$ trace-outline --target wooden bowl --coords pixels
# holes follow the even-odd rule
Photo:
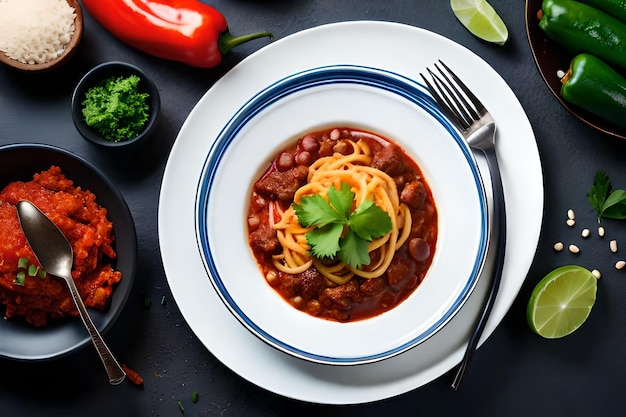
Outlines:
[[[83,19],[83,14],[81,6],[78,0],[67,0],[67,3],[74,8],[76,16],[74,22],[75,28],[71,38],[64,51],[61,55],[54,59],[44,63],[38,64],[27,64],[19,61],[8,56],[2,51],[0,51],[0,62],[19,70],[27,72],[35,72],[52,70],[62,65],[73,55],[77,48],[82,37],[84,24]]]

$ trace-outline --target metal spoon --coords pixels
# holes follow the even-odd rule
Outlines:
[[[54,223],[31,202],[24,200],[17,202],[17,210],[20,223],[28,242],[40,264],[47,273],[65,279],[80,316],[103,363],[112,385],[117,385],[123,381],[126,374],[117,361],[105,343],[90,317],[75,284],[71,274],[73,263],[73,250],[67,239]]]

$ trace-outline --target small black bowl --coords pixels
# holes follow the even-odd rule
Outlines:
[[[122,273],[122,280],[115,286],[108,309],[104,311],[89,309],[91,319],[102,334],[111,328],[121,313],[131,291],[135,275],[138,252],[136,231],[132,215],[122,195],[100,170],[82,158],[65,150],[50,145],[34,144],[14,144],[0,146],[0,189],[15,181],[31,181],[34,174],[47,169],[52,165],[58,166],[66,176],[83,189],[92,191],[96,196],[96,202],[108,210],[108,218],[113,224],[115,239],[113,245],[118,255],[112,266]],[[79,318],[77,317],[38,328],[29,325],[20,319],[8,320],[0,320],[0,358],[27,361],[37,361],[48,360],[67,355],[83,347],[91,344],[89,336]],[[0,318],[3,309],[0,305]]]
[[[81,135],[86,139],[91,142],[105,147],[116,148],[135,146],[143,142],[153,133],[156,128],[161,106],[159,93],[157,87],[144,71],[134,65],[117,61],[100,64],[92,69],[84,75],[75,88],[72,98],[71,106],[73,122]],[[134,74],[140,77],[138,88],[140,92],[144,92],[149,94],[149,118],[143,129],[136,137],[129,139],[116,142],[102,137],[98,132],[87,125],[82,114],[82,103],[88,90],[98,84],[102,81],[115,76],[122,76],[126,77]]]

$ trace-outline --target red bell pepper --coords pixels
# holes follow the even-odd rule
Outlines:
[[[232,36],[229,32],[226,19],[220,12],[205,3],[195,0],[82,0],[83,6],[92,16],[97,21],[117,38],[135,48],[144,52],[162,58],[182,62],[194,67],[209,68],[217,66],[221,61],[223,56],[233,47],[247,41],[262,37],[272,37],[271,32],[263,32],[237,37]]]

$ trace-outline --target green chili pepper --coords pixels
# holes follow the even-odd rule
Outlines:
[[[566,74],[561,79],[562,86],[560,93],[563,99],[584,109],[620,127],[626,127],[626,79],[619,74],[610,66],[600,59],[590,54],[580,54],[574,57]]]
[[[539,25],[546,35],[575,54],[582,53],[591,53],[608,62],[626,69],[626,25],[614,17],[604,12],[580,2],[569,0],[543,0],[541,18]]]
[[[603,11],[610,14],[619,19],[623,22],[626,22],[626,2],[623,0],[577,0],[595,8]]]

